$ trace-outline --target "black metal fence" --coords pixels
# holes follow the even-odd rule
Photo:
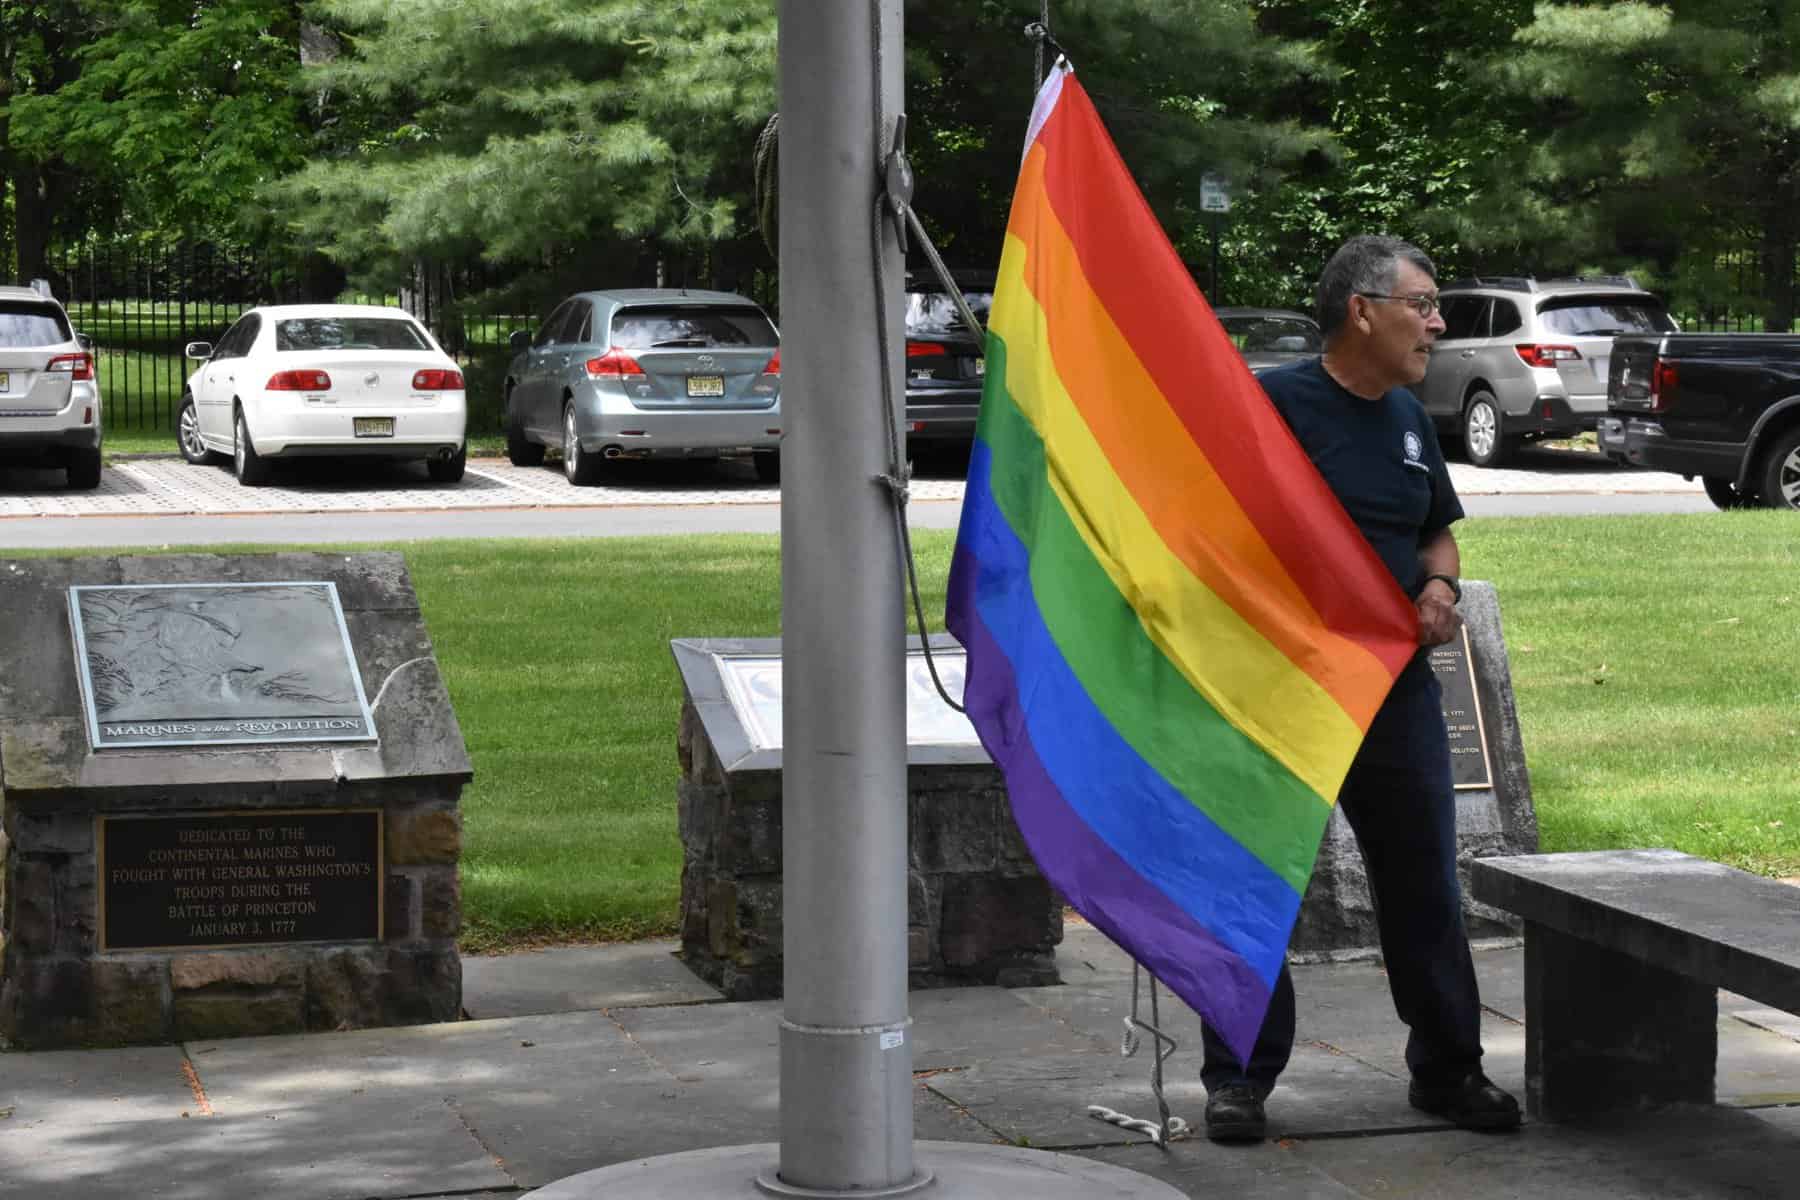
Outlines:
[[[54,294],[65,305],[76,328],[92,339],[108,425],[113,428],[170,429],[188,374],[196,364],[185,358],[184,347],[191,341],[215,341],[242,312],[261,303],[331,300],[335,281],[330,274],[285,255],[208,245],[154,246],[104,243],[84,245],[52,258],[50,283]]]
[[[92,339],[109,428],[170,432],[188,374],[198,365],[183,354],[190,341],[215,341],[244,311],[262,304],[354,301],[398,305],[417,315],[469,375],[470,431],[486,433],[499,431],[499,386],[509,354],[508,337],[513,330],[532,328],[534,313],[492,312],[494,290],[506,282],[487,277],[479,268],[421,267],[410,286],[394,295],[347,295],[343,274],[322,260],[266,249],[241,249],[202,244],[162,245],[90,243],[52,257],[50,284],[78,330]],[[544,310],[533,303],[502,303],[499,307]]]

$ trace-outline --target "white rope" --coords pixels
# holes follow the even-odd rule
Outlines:
[[[1087,1114],[1098,1119],[1131,1131],[1146,1134],[1153,1144],[1160,1146],[1165,1145],[1163,1126],[1148,1120],[1129,1116],[1101,1105],[1091,1104],[1086,1107]],[[1181,1117],[1171,1117],[1167,1124],[1167,1140],[1179,1140],[1190,1132],[1189,1124]]]
[[[1156,979],[1151,974],[1149,989],[1152,1020],[1146,1022],[1139,1017],[1139,989],[1142,966],[1134,962],[1130,1016],[1125,1017],[1120,1050],[1121,1057],[1129,1058],[1135,1055],[1141,1044],[1140,1030],[1148,1032],[1157,1045],[1152,1061],[1151,1088],[1161,1120],[1156,1122],[1123,1114],[1101,1105],[1087,1105],[1086,1110],[1090,1116],[1132,1131],[1146,1134],[1154,1145],[1165,1148],[1168,1142],[1184,1137],[1192,1128],[1183,1118],[1171,1116],[1163,1090],[1163,1062],[1177,1050],[1177,1043],[1161,1030]]]

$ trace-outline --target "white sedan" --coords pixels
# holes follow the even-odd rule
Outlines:
[[[416,318],[398,308],[355,305],[264,306],[245,312],[216,344],[189,342],[186,356],[205,361],[189,377],[178,417],[179,449],[189,463],[208,463],[217,455],[231,455],[239,482],[254,487],[268,481],[270,460],[277,457],[363,454],[424,460],[433,481],[454,482],[463,478],[466,459],[466,406],[463,375]]]

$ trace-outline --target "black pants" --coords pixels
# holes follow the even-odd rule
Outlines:
[[[1363,851],[1378,918],[1383,955],[1397,1014],[1410,1030],[1405,1059],[1415,1078],[1427,1084],[1452,1083],[1479,1067],[1481,1057],[1479,997],[1462,912],[1456,865],[1455,801],[1439,690],[1421,654],[1400,678],[1345,779],[1337,799]],[[1295,998],[1290,972],[1284,963],[1246,1070],[1209,1028],[1205,1030],[1202,1080],[1210,1090],[1230,1082],[1250,1082],[1266,1094],[1287,1064],[1295,1037]]]

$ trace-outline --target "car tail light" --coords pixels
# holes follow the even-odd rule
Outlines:
[[[462,372],[452,369],[423,369],[416,372],[412,379],[412,389],[419,391],[446,390],[461,390],[465,387]]]
[[[1578,360],[1582,357],[1576,347],[1565,345],[1535,344],[1516,344],[1515,349],[1519,356],[1527,365],[1540,368],[1547,367],[1555,367],[1559,361]]]
[[[324,391],[331,388],[331,380],[327,372],[314,369],[296,369],[277,372],[271,376],[266,385],[266,390]]]
[[[45,369],[47,372],[70,371],[72,379],[77,381],[92,380],[94,376],[92,355],[85,353],[58,356],[50,360]]]
[[[641,376],[645,372],[633,357],[618,349],[613,349],[598,357],[586,360],[585,368],[590,377],[612,377]]]
[[[909,341],[906,348],[906,358],[945,356],[949,353],[945,345],[933,342]]]
[[[1678,386],[1678,371],[1675,363],[1658,358],[1652,367],[1650,389],[1650,411],[1657,412],[1665,410]]]
[[[780,352],[778,348],[772,357],[764,367],[762,373],[766,375],[774,375],[779,376],[781,372]]]

